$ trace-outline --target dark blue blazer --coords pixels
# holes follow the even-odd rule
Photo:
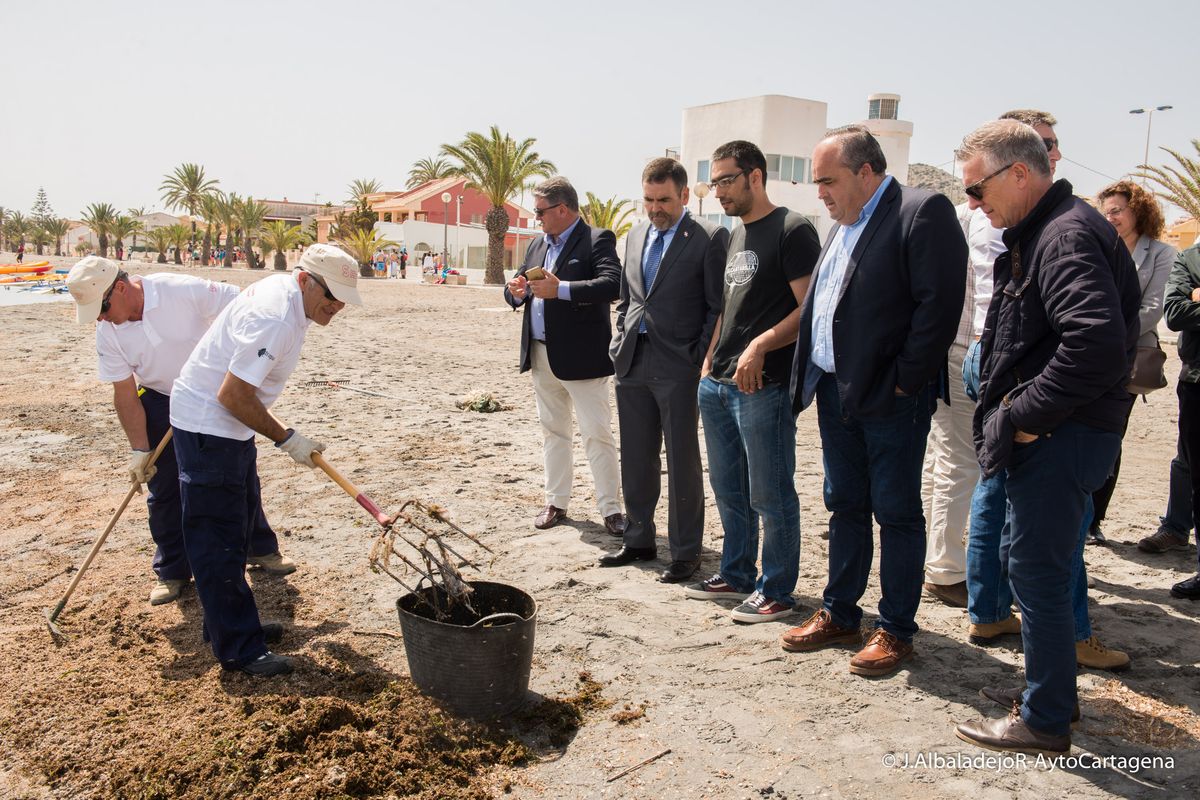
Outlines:
[[[852,252],[835,310],[832,334],[838,387],[844,411],[855,417],[878,417],[892,412],[896,387],[912,395],[940,377],[939,389],[944,385],[947,350],[955,337],[963,309],[968,249],[952,203],[943,195],[902,186],[894,178],[885,191]],[[821,371],[811,364],[813,298],[826,254],[837,232],[836,226],[825,243],[803,304],[791,380],[793,412],[797,414],[811,403]]]

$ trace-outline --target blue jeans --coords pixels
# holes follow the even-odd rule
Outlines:
[[[926,529],[921,492],[921,473],[932,413],[931,391],[927,386],[911,396],[895,398],[892,411],[887,416],[858,419],[844,414],[835,375],[826,374],[817,382],[816,397],[825,471],[824,500],[830,515],[829,580],[824,593],[824,607],[838,626],[858,628],[863,613],[858,604],[865,590],[873,558],[872,514],[880,526],[880,580],[882,593],[878,625],[904,641],[911,641],[917,629],[915,617],[920,601],[924,570]]]
[[[1120,445],[1120,435],[1068,420],[1049,435],[1028,444],[1015,445],[1007,473],[1006,487],[1009,498],[1009,536],[1000,556],[1007,566],[1013,593],[1023,617],[1022,629],[1027,685],[1021,711],[1024,721],[1034,729],[1056,735],[1068,735],[1070,718],[1076,701],[1076,662],[1071,577],[1088,495],[1105,482]]]
[[[967,572],[968,610],[970,621],[976,624],[997,623],[1010,617],[1013,599],[1006,569],[1000,558],[1001,545],[1004,540],[1008,508],[1005,471],[1001,471],[990,478],[980,478],[972,498],[967,549]]]
[[[1165,514],[1160,519],[1161,524],[1182,539],[1188,539],[1194,525],[1192,505],[1192,495],[1191,472],[1184,455],[1182,436],[1177,443],[1177,453],[1170,463],[1169,474],[1169,494]]]
[[[253,438],[241,441],[173,428],[178,462],[184,542],[204,616],[205,635],[210,638],[214,654],[224,669],[237,669],[263,655],[267,650],[254,597],[245,576],[248,549],[257,509],[253,487],[257,483],[256,450]]]
[[[800,521],[798,497],[794,486],[795,458],[795,423],[786,386],[774,384],[748,395],[735,387],[706,377],[700,381],[697,394],[700,415],[703,422],[711,483],[724,532],[720,577],[736,590],[746,593],[756,590],[771,600],[790,606],[796,603],[792,595],[798,579],[800,551]],[[762,575],[757,575],[758,531],[760,518],[762,522]]]
[[[969,347],[963,363],[962,374],[965,392],[973,401],[978,402],[978,392],[980,380],[980,364],[981,342],[977,340]]]
[[[1089,495],[1084,505],[1084,512],[1072,564],[1071,576],[1072,596],[1072,605],[1075,633],[1074,640],[1079,642],[1088,640],[1092,634],[1088,609],[1087,591],[1088,593],[1086,565],[1084,561],[1084,555],[1087,533],[1091,526],[1094,516],[1094,499]]]

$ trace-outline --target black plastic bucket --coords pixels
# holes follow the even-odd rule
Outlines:
[[[461,606],[456,607],[445,622],[436,621],[433,609],[422,598],[446,608],[444,592],[430,588],[403,595],[396,602],[411,677],[420,692],[440,701],[459,715],[475,718],[495,717],[513,712],[525,702],[530,677],[537,609],[532,597],[519,589],[498,583],[471,580],[473,613]]]

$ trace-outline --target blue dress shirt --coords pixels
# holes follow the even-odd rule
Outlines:
[[[580,220],[577,218],[567,229],[557,236],[546,234],[543,239],[547,244],[547,250],[542,267],[548,272],[552,273],[556,271],[557,261],[564,247]],[[546,338],[545,327],[545,313],[544,308],[545,300],[530,296],[532,301],[531,312],[531,332],[534,339],[544,342]],[[558,285],[558,299],[567,301],[571,299],[569,282],[563,281]]]
[[[838,228],[820,266],[813,298],[811,362],[826,373],[834,373],[836,368],[832,333],[834,316],[851,255],[860,237],[881,199],[883,193],[892,181],[892,176],[888,175],[864,206],[855,222]]]

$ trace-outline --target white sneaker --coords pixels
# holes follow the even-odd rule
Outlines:
[[[770,621],[795,613],[795,608],[770,599],[756,591],[744,602],[731,610],[730,615],[734,621],[746,623],[756,623]]]

